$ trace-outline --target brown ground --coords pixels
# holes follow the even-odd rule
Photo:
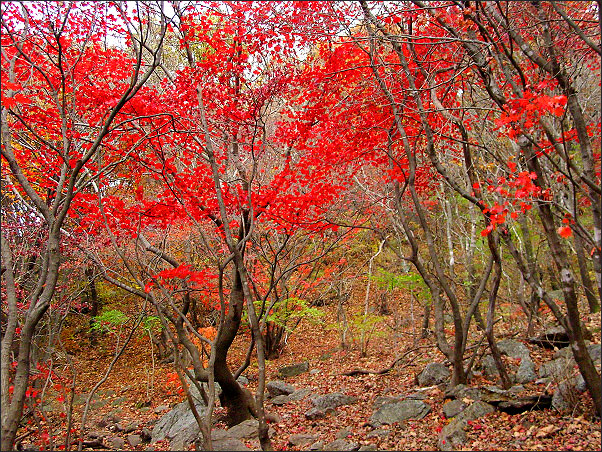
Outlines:
[[[316,433],[324,444],[335,439],[342,429],[350,431],[348,438],[361,444],[374,444],[381,450],[437,450],[437,434],[447,422],[442,413],[443,391],[436,387],[428,391],[427,401],[433,408],[425,418],[402,425],[384,426],[391,433],[384,439],[369,437],[373,429],[367,423],[372,413],[372,403],[378,395],[405,395],[415,391],[415,376],[430,361],[443,361],[443,356],[432,344],[432,337],[416,343],[420,348],[411,353],[392,370],[382,375],[342,376],[344,372],[357,368],[377,370],[387,367],[399,356],[415,347],[412,343],[412,326],[408,320],[409,301],[400,295],[386,323],[394,325],[395,316],[404,326],[395,331],[381,323],[370,343],[367,358],[360,358],[357,332],[349,350],[342,349],[336,327],[335,306],[324,307],[327,313],[321,326],[303,322],[291,337],[283,355],[278,359],[267,363],[268,380],[277,378],[277,368],[307,360],[315,373],[308,373],[286,380],[298,389],[310,387],[317,394],[339,391],[359,397],[359,403],[338,408],[335,414],[317,421],[307,421],[303,415],[311,406],[309,398],[281,406],[273,406],[267,401],[265,410],[279,414],[281,421],[272,425],[274,430],[273,445],[276,450],[295,450],[288,443],[289,435],[296,433]],[[592,404],[587,394],[582,394],[573,413],[562,414],[550,409],[514,415],[496,412],[469,427],[465,450],[601,450],[600,419],[594,416]],[[160,405],[172,406],[184,399],[174,383],[167,383],[174,371],[172,365],[155,363],[154,384],[151,384],[152,364],[148,337],[137,336],[99,391],[99,397],[90,412],[86,430],[125,438],[125,433],[111,432],[97,423],[109,413],[117,415],[123,425],[138,423],[137,433],[164,414],[152,411]],[[65,343],[77,364],[76,393],[85,395],[101,378],[113,356],[114,339],[106,336],[96,348],[91,348],[87,339],[77,339],[73,328],[66,328]],[[46,415],[57,445],[63,443],[66,419],[59,414],[64,413],[53,389],[48,389],[47,400],[53,400]],[[47,426],[46,422],[33,422],[20,432],[27,436],[21,445],[40,450],[41,434]],[[496,336],[520,338],[525,329],[520,317],[496,325]],[[537,367],[554,353],[527,343]],[[587,324],[594,333],[594,343],[600,343],[600,315],[587,316]],[[233,362],[244,354],[247,339],[242,334],[231,353]],[[244,374],[251,380],[250,389],[255,390],[257,368],[253,364]],[[531,384],[525,386],[531,391],[552,393],[555,387]],[[81,417],[81,398],[74,406],[74,428],[78,428]],[[169,450],[168,443],[156,443],[149,450]],[[126,443],[126,450],[148,450],[148,442],[131,449]],[[471,384],[493,384],[480,377],[472,379]],[[223,427],[219,419],[224,413],[219,406],[215,411],[218,426]],[[68,370],[58,369],[57,374],[69,378]],[[417,332],[420,320],[419,312],[414,312]],[[143,406],[149,400],[150,407]]]

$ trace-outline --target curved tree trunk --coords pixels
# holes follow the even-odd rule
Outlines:
[[[256,416],[256,409],[255,402],[251,393],[237,382],[227,363],[227,353],[235,337],[240,325],[244,301],[242,283],[238,271],[234,267],[233,272],[233,285],[229,299],[229,309],[224,321],[224,324],[215,342],[216,351],[215,370],[215,381],[219,383],[222,391],[220,398],[221,405],[227,409],[229,425],[234,425]]]

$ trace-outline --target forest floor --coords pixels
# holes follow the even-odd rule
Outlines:
[[[376,396],[406,396],[416,391],[416,375],[430,362],[444,362],[443,356],[434,345],[434,337],[413,341],[414,335],[420,332],[421,312],[411,311],[411,301],[401,294],[389,302],[393,313],[378,324],[368,344],[366,357],[360,357],[359,336],[357,332],[348,339],[348,348],[342,348],[336,317],[336,304],[323,307],[325,314],[318,325],[303,320],[291,336],[279,359],[267,362],[267,381],[278,379],[277,370],[286,365],[308,361],[311,371],[285,380],[297,389],[309,388],[317,395],[338,391],[357,397],[358,403],[337,408],[336,413],[320,420],[307,420],[303,414],[312,407],[309,398],[279,406],[266,402],[266,411],[276,413],[279,420],[271,425],[274,431],[272,442],[276,450],[304,450],[289,444],[289,437],[296,433],[313,433],[325,444],[342,436],[361,445],[371,444],[382,450],[438,450],[438,434],[447,422],[443,414],[444,386],[433,387],[426,392],[426,401],[433,408],[423,419],[381,427],[386,432],[379,436],[370,435],[374,428],[368,423]],[[133,433],[140,433],[143,429],[152,430],[152,426],[168,409],[184,399],[173,379],[175,369],[169,364],[153,363],[149,336],[137,335],[93,398],[86,426],[86,432],[95,431],[124,439],[124,445],[115,450],[170,450],[168,442],[142,443],[133,448],[125,441],[126,433],[106,430],[114,428],[114,424],[105,422],[108,416],[117,417],[121,425],[129,425]],[[580,395],[572,413],[560,413],[551,408],[512,415],[496,411],[468,427],[464,450],[601,450],[601,419],[595,416],[591,400],[586,393]],[[63,340],[76,365],[77,370],[73,416],[73,436],[77,438],[85,396],[101,379],[114,356],[115,338],[106,335],[94,347],[73,333],[75,327],[65,329]],[[66,420],[64,405],[57,400],[54,394],[55,400],[46,405],[46,420],[33,421],[21,430],[23,448],[40,450],[41,432],[47,431],[56,449],[63,449]],[[522,341],[526,329],[519,317],[496,323],[496,335],[499,339],[510,338]],[[344,376],[344,373],[358,368],[376,371],[386,368],[407,352],[406,356],[391,370],[381,375]],[[526,342],[537,368],[555,353]],[[243,333],[236,341],[231,351],[232,362],[239,362],[245,353],[247,336]],[[587,316],[586,324],[594,334],[593,343],[600,343],[600,314]],[[248,389],[255,390],[257,379],[257,366],[253,365],[243,373],[250,381]],[[524,386],[534,392],[552,394],[554,387],[531,383]],[[480,376],[471,379],[470,385],[497,384]],[[223,409],[218,406],[215,411],[216,425],[223,428]],[[62,376],[69,379],[71,374],[65,369]],[[258,443],[250,442],[249,446],[257,449]],[[47,397],[52,400],[53,392],[49,389]]]

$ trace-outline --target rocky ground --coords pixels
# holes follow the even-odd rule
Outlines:
[[[291,338],[282,356],[267,363],[268,387],[266,407],[273,446],[280,450],[600,450],[600,419],[595,416],[592,404],[578,375],[568,349],[543,347],[541,343],[525,340],[523,326],[515,321],[512,328],[497,331],[504,360],[511,370],[514,386],[507,391],[501,390],[495,368],[487,354],[477,352],[478,365],[467,386],[445,391],[450,368],[433,344],[432,337],[413,342],[411,336],[416,328],[408,324],[401,328],[392,320],[383,322],[369,343],[367,357],[360,357],[358,344],[351,341],[347,349],[341,348],[333,308],[326,307],[327,314],[321,326],[303,323]],[[140,336],[125,354],[92,400],[84,437],[84,450],[194,450],[191,440],[196,434],[194,421],[175,380],[172,366],[152,361],[148,339]],[[107,338],[94,348],[79,342],[70,345],[78,366],[74,398],[73,437],[77,438],[85,395],[100,380],[113,356],[114,343]],[[46,418],[23,429],[21,447],[39,449],[39,432],[45,429],[58,447],[65,438],[60,434],[67,424],[64,403],[49,390],[45,407]],[[221,450],[258,449],[255,421],[250,421],[228,430],[223,422],[224,410],[219,406],[215,409],[214,448]],[[600,315],[591,315],[585,321],[594,334],[589,350],[600,370]],[[257,369],[252,364],[240,380],[252,391],[256,389]],[[233,361],[245,353],[245,337],[241,336],[232,351]],[[396,312],[404,312],[401,304]]]

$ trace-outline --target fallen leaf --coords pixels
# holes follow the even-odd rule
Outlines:
[[[554,425],[550,424],[550,425],[543,427],[535,434],[536,438],[542,438],[548,436],[554,432],[560,430]]]

